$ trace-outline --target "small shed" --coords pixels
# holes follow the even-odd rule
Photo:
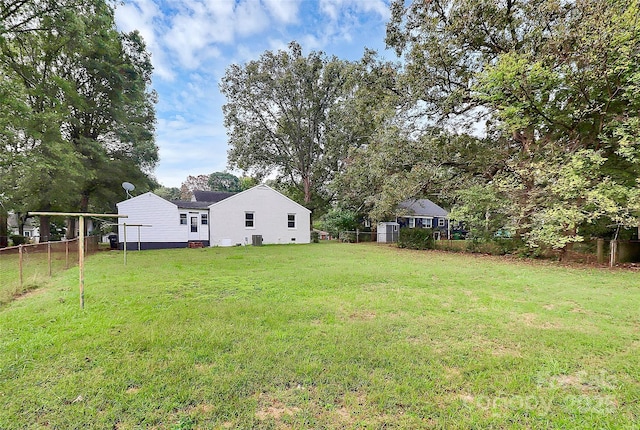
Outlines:
[[[377,241],[380,243],[393,243],[398,242],[399,234],[399,222],[380,222],[377,226]]]

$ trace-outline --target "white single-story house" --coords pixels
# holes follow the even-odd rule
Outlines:
[[[35,243],[38,243],[39,239],[39,228],[34,217],[28,217],[24,223],[23,228],[23,236],[28,238]],[[10,211],[8,214],[7,224],[10,235],[19,235],[19,224],[20,220],[16,214]]]
[[[310,211],[306,208],[266,185],[259,185],[237,194],[227,193],[195,193],[192,201],[168,201],[150,192],[121,202],[117,204],[118,214],[128,216],[119,221],[118,236],[119,248],[123,247],[126,227],[127,249],[137,249],[139,243],[141,249],[178,248],[194,245],[203,246],[224,246],[255,244],[310,243]],[[198,198],[217,199],[217,201],[198,201]]]

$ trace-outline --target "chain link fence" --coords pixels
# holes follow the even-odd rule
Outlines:
[[[65,241],[22,245],[0,249],[0,305],[9,302],[15,297],[42,284],[54,274],[72,267],[78,263],[79,238]],[[85,255],[93,254],[99,250],[99,236],[90,236],[85,238]]]

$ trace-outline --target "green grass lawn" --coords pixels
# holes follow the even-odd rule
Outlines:
[[[640,420],[640,273],[561,267],[555,265],[435,252],[413,252],[373,244],[326,244],[170,250],[129,253],[126,268],[120,252],[103,252],[86,260],[85,311],[79,310],[77,268],[59,274],[46,286],[0,307],[0,428],[106,428],[110,429],[277,428],[634,428]]]
[[[19,255],[17,249],[7,252],[0,253],[0,306],[4,305],[18,296],[47,283],[49,279],[49,260],[46,245],[42,246],[29,245],[23,248],[23,261],[22,284],[20,284]],[[51,273],[56,273],[65,270],[68,258],[69,267],[77,264],[77,250],[72,248],[68,256],[65,252],[64,243],[58,242],[52,246],[51,259]]]

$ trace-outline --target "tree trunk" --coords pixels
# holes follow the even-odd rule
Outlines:
[[[89,200],[89,196],[88,192],[83,192],[81,197],[80,206],[80,212],[85,213],[89,212],[88,211]]]
[[[39,242],[41,243],[48,242],[50,239],[50,217],[48,216],[40,216],[40,235]]]
[[[65,237],[68,239],[74,239],[76,236],[76,218],[74,217],[70,217],[68,218],[67,219],[67,229]]]
[[[0,248],[8,247],[8,214],[1,205],[0,208]]]
[[[16,219],[18,227],[18,233],[20,236],[24,236],[24,228],[27,218],[26,216],[19,212],[17,212],[16,215]]]
[[[307,204],[311,202],[311,181],[309,176],[303,178],[304,196],[304,202],[307,203]]]

